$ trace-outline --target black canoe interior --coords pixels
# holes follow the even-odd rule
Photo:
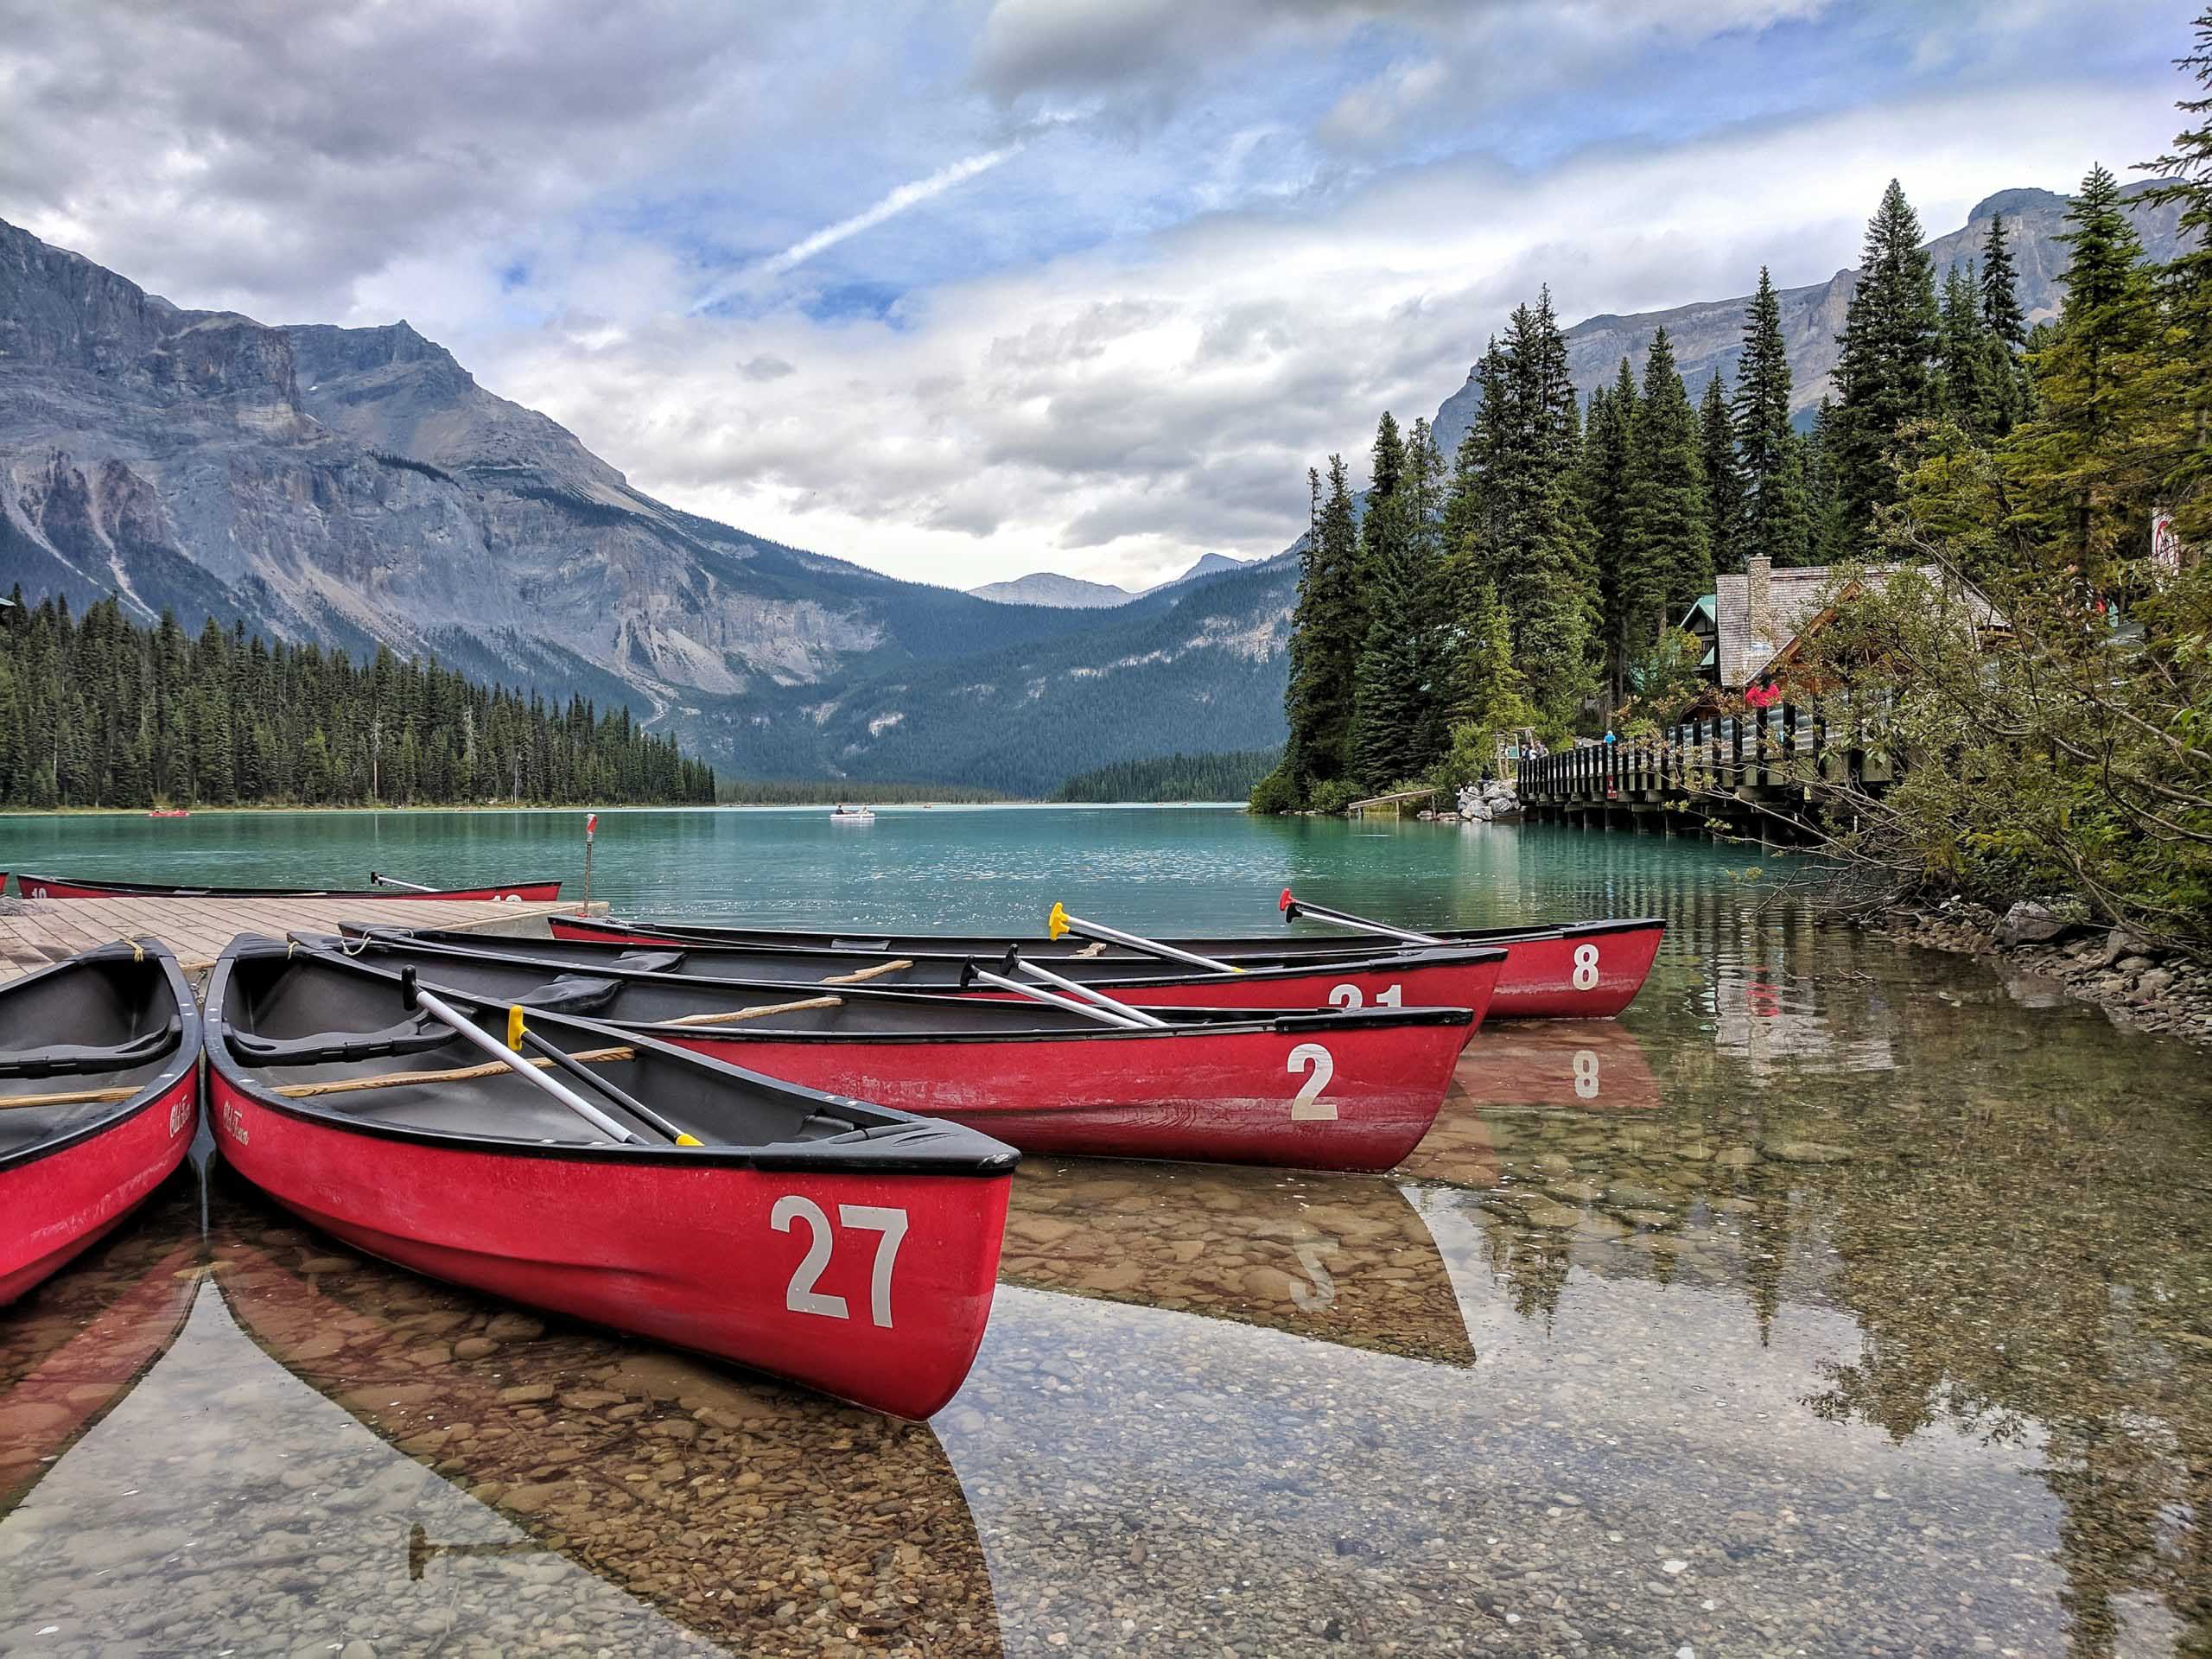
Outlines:
[[[544,941],[505,939],[506,951],[474,951],[393,940],[356,941],[354,961],[390,973],[414,967],[425,987],[444,986],[469,995],[564,1012],[597,1020],[655,1024],[697,1015],[768,1007],[785,1011],[710,1029],[776,1037],[797,1033],[858,1039],[1095,1036],[1109,1028],[1090,1017],[1039,1003],[850,987],[711,982],[671,974],[565,966],[558,956],[539,958],[531,949]],[[1313,1010],[1177,1009],[1158,1015],[1178,1027],[1209,1028],[1270,1024],[1279,1019],[1314,1020]],[[302,944],[325,950],[340,948],[335,939],[302,936]],[[836,996],[836,1007],[803,1008],[785,1006]]]
[[[399,986],[389,977],[276,947],[238,951],[221,991],[219,1031],[231,1065],[262,1090],[337,1079],[473,1067],[486,1062],[486,1053],[455,1035],[438,1042],[436,1021],[404,1007]],[[757,1147],[829,1138],[911,1123],[902,1114],[785,1085],[646,1046],[625,1045],[620,1034],[539,1016],[530,1027],[569,1053],[632,1046],[635,1058],[591,1063],[591,1070],[709,1146]],[[520,1077],[504,1071],[485,1077],[315,1096],[290,1103],[298,1109],[355,1123],[524,1142],[604,1143],[609,1137]],[[656,1145],[667,1138],[594,1088],[558,1073],[576,1092]],[[291,1046],[291,1053],[344,1049],[351,1037],[354,1058],[298,1064],[267,1064],[267,1046]],[[497,1034],[504,1031],[503,1006],[486,1010],[477,1023]],[[233,1031],[249,1040],[231,1044]]]
[[[666,947],[499,937],[454,930],[402,930],[371,924],[347,924],[346,932],[360,937],[416,939],[469,950],[525,954],[541,961],[560,961],[582,970],[654,970],[695,978],[758,982],[789,985],[817,984],[885,963],[905,960],[911,963],[865,982],[880,989],[957,989],[966,955],[949,951],[923,957],[836,950],[672,944]],[[1167,980],[1181,984],[1205,970],[1154,958],[1116,957],[1077,958],[1038,952],[1033,958],[1069,979],[1098,986],[1140,985]],[[1276,967],[1300,974],[1311,971],[1319,959],[1336,968],[1385,957],[1404,963],[1435,954],[1409,948],[1388,952],[1360,951],[1345,957],[1286,957],[1276,963],[1246,956],[1238,965],[1249,972]],[[995,968],[1007,944],[1001,939],[973,955],[979,966]],[[1454,944],[1447,949],[1460,957],[1475,948]]]
[[[181,1055],[189,1017],[179,1007],[175,985],[162,957],[149,950],[141,961],[121,946],[97,951],[0,987],[0,1166],[136,1109],[133,1101],[11,1109],[4,1102],[34,1096],[124,1087],[143,1092],[190,1060]]]

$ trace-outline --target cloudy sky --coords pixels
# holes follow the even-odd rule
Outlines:
[[[1783,285],[1822,280],[1849,262],[1884,181],[1899,175],[1931,232],[1954,228],[1980,196],[2014,184],[2068,188],[2097,159],[2123,172],[2171,137],[2191,5],[2140,0],[995,0],[931,6],[502,0],[464,10],[429,1],[0,0],[0,214],[189,306],[234,308],[269,321],[414,322],[499,392],[552,413],[647,492],[754,531],[914,579],[964,586],[1043,569],[1141,586],[1212,550],[1249,557],[1280,550],[1303,524],[1305,467],[1334,449],[1361,451],[1380,410],[1431,414],[1511,304],[1548,280],[1565,319],[1742,293],[1764,261]]]

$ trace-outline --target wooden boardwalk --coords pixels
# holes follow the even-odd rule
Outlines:
[[[454,928],[544,937],[549,915],[582,912],[578,904],[319,898],[213,899],[135,897],[120,899],[12,901],[0,915],[0,980],[11,978],[103,943],[150,935],[167,943],[192,975],[202,969],[239,933],[257,932],[280,938],[293,931],[335,931],[340,921],[371,921],[397,926]],[[595,902],[589,910],[604,914],[607,906]]]

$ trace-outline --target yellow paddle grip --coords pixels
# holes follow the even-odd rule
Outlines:
[[[1066,912],[1062,903],[1055,901],[1047,918],[1048,938],[1053,941],[1070,931]]]
[[[514,1005],[510,1007],[506,1032],[506,1046],[518,1051],[524,1031],[524,1012],[521,1005]]]

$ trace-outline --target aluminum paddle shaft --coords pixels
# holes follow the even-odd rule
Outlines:
[[[492,1057],[617,1141],[630,1144],[650,1144],[641,1136],[570,1089],[531,1065],[526,1058],[481,1029],[436,996],[421,989],[410,968],[403,974],[403,990],[410,1007],[419,1005],[450,1027],[465,1040]]]
[[[1278,905],[1287,924],[1304,917],[1341,926],[1380,933],[1409,944],[1431,946],[1446,944],[1450,942],[1436,936],[1407,930],[1393,925],[1296,900],[1288,888],[1284,888]]]
[[[435,888],[407,881],[371,870],[369,879],[372,885],[391,886],[403,890],[423,893],[435,892]]]
[[[1114,1010],[1064,996],[1039,986],[1013,979],[978,966],[971,959],[963,963],[960,982],[963,989],[971,982],[980,982],[1016,994],[1025,999],[1077,1014],[1104,1025],[1127,1029],[1144,1029],[1146,1024],[1128,1010]]]
[[[1070,914],[1057,902],[1047,918],[1048,937],[1055,940],[1067,931],[1098,942],[1119,944],[1142,953],[1182,962],[1217,973],[1240,973],[1244,970],[1234,964],[1205,957],[1172,945],[1100,925]]]

